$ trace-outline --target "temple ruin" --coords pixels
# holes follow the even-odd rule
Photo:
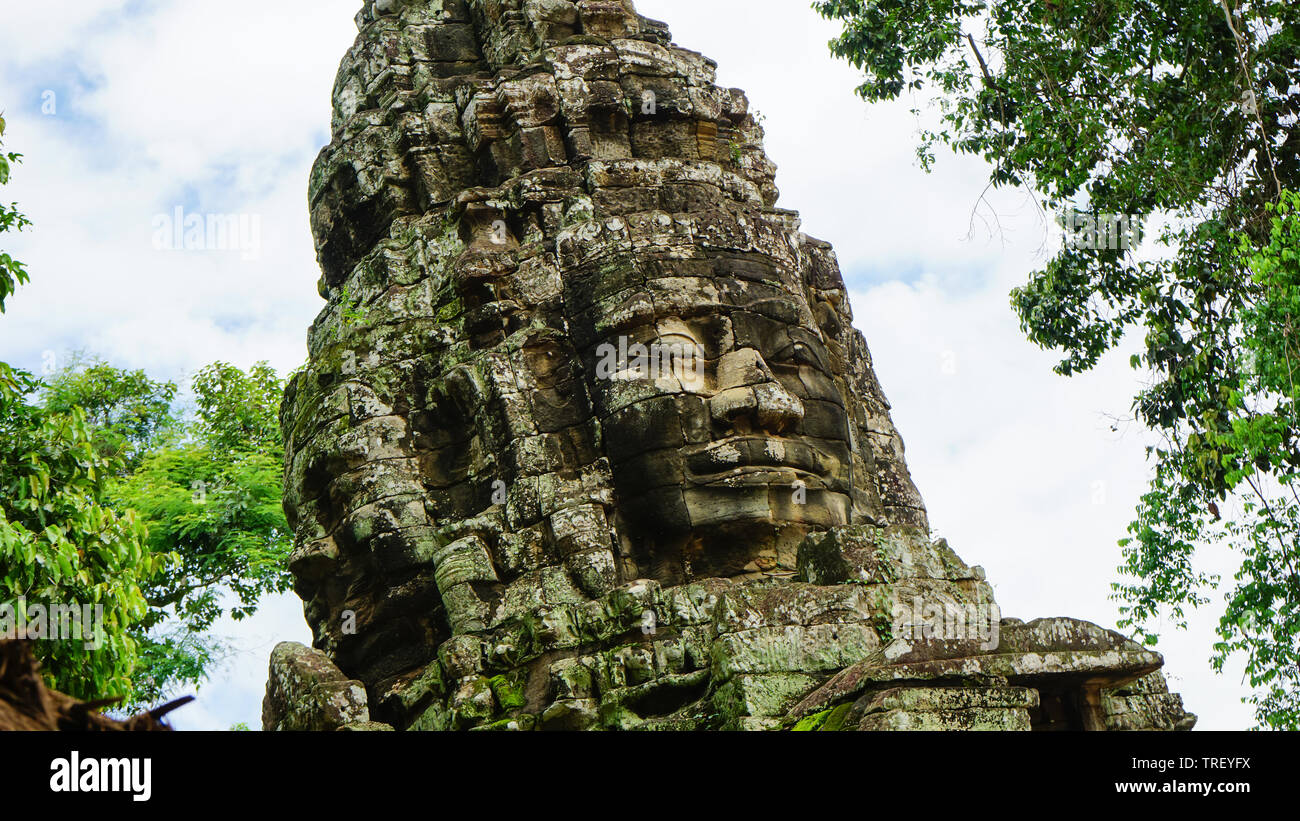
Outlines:
[[[287,448],[286,510],[297,537],[291,565],[316,646],[282,644],[273,655],[263,720],[266,729],[437,730],[490,729],[967,729],[1038,730],[1186,729],[1196,721],[1164,684],[1161,656],[1115,633],[1075,619],[1004,619],[981,568],[966,565],[944,541],[934,541],[830,245],[802,234],[797,213],[781,208],[761,129],[741,90],[717,87],[711,60],[673,44],[666,25],[640,16],[626,0],[366,0],[334,90],[333,135],[310,176],[310,207],[327,305],[309,332],[310,365],[293,379],[281,413]]]

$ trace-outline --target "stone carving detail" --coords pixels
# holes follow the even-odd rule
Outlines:
[[[1181,707],[1134,693],[1132,682],[1159,669],[1162,660],[1118,636],[1074,621],[1044,646],[1033,626],[1002,625],[984,574],[929,537],[927,520],[830,246],[802,234],[796,213],[776,208],[775,171],[743,92],[716,86],[712,61],[672,44],[666,26],[639,16],[626,0],[367,0],[334,90],[333,136],[311,176],[310,204],[327,306],[310,330],[310,365],[291,382],[281,415],[288,449],[286,509],[297,536],[291,565],[318,647],[337,667],[326,679],[364,683],[370,721],[402,729],[757,728],[844,726],[847,711],[861,728],[1164,725]],[[999,632],[1025,646],[1008,652]]]
[[[295,643],[283,642],[273,649],[266,695],[263,704],[263,723],[265,730],[320,731],[350,728],[369,724],[367,696],[363,683],[347,680],[322,652]]]

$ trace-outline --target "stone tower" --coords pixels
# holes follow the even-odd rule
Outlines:
[[[287,446],[286,510],[297,535],[291,566],[316,646],[282,645],[274,652],[263,720],[268,729],[334,728],[669,729],[1088,729],[1189,727],[1194,720],[1165,689],[1160,657],[1114,633],[1073,619],[1003,620],[982,572],[933,540],[830,246],[801,233],[797,214],[776,207],[775,171],[742,91],[717,87],[713,62],[672,44],[666,26],[638,15],[628,0],[366,0],[334,91],[333,139],[315,164],[310,185],[311,216],[328,304],[309,332],[310,365],[291,382],[281,414]]]

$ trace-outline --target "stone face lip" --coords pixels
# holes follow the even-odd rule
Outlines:
[[[673,44],[666,25],[639,16],[628,0],[366,0],[334,89],[333,135],[310,175],[309,204],[327,304],[309,332],[309,365],[291,381],[280,416],[286,439],[286,512],[296,534],[291,566],[317,648],[276,649],[264,718],[267,728],[417,729],[991,729],[1132,728],[1187,724],[1178,701],[1163,689],[1159,658],[1082,622],[1004,622],[981,568],[967,566],[945,542],[933,540],[864,337],[856,331],[833,249],[801,232],[797,213],[776,207],[775,168],[763,150],[763,132],[742,91],[717,87],[711,60]]]
[[[267,691],[263,706],[263,729],[291,731],[328,731],[370,724],[365,687],[361,682],[348,680],[323,653],[294,642],[283,642],[272,651]]]

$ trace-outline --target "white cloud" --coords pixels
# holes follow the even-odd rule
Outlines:
[[[91,36],[95,26],[111,20],[129,5],[129,0],[40,0],[40,2],[23,2],[7,4],[5,11],[5,30],[0,32],[0,38],[3,42],[6,61],[16,64],[29,64],[59,56],[71,50]]]
[[[127,25],[108,26],[86,39],[76,55],[80,70],[98,79],[71,99],[61,98],[56,116],[43,116],[31,102],[41,76],[59,77],[45,62],[36,74],[21,65],[0,75],[0,105],[9,103],[7,146],[27,155],[6,194],[20,202],[35,226],[6,247],[29,265],[34,281],[20,291],[0,328],[0,352],[31,367],[43,351],[85,346],[116,361],[174,376],[220,357],[244,365],[265,357],[285,371],[305,359],[305,330],[321,305],[314,288],[318,277],[305,208],[306,177],[329,123],[329,98],[338,61],[355,36],[355,1],[258,3],[240,0],[219,4],[169,3]],[[255,262],[229,252],[158,252],[152,245],[154,217],[178,206],[189,212],[256,215],[261,221],[261,253]],[[12,65],[26,52],[8,48],[23,30],[8,27],[0,36],[0,51]]]
[[[214,625],[214,631],[224,639],[234,651],[199,689],[182,694],[195,694],[196,701],[171,714],[168,719],[177,730],[227,730],[237,723],[242,723],[254,730],[261,728],[261,710],[271,651],[281,641],[295,641],[310,645],[311,634],[304,621],[301,602],[292,592],[268,597],[261,602],[257,615],[239,623],[225,616]]]
[[[305,203],[308,171],[328,129],[331,88],[337,64],[355,36],[355,0],[295,0],[270,4],[241,1],[218,4],[167,3],[126,23],[94,12],[118,9],[123,3],[67,4],[58,39],[31,36],[48,24],[50,5],[33,4],[41,20],[8,17],[0,36],[0,109],[7,109],[7,148],[27,155],[4,195],[18,201],[36,225],[19,237],[7,237],[5,249],[27,263],[34,279],[12,300],[0,326],[0,359],[38,368],[44,352],[86,348],[118,363],[177,379],[218,358],[244,366],[266,358],[283,372],[304,361],[306,329],[321,306]],[[239,720],[260,727],[260,703],[270,649],[280,640],[311,641],[298,601],[291,594],[267,599],[256,617],[240,624],[224,618],[215,627],[239,649],[199,692],[200,701],[173,715],[178,728],[223,730]],[[179,205],[188,211],[257,215],[261,220],[261,255],[253,262],[229,252],[164,252],[153,249],[153,217]],[[54,116],[40,114],[43,89],[58,89]]]
[[[200,178],[217,163],[232,163],[239,188],[253,188],[287,156],[314,153],[329,121],[331,88],[337,64],[356,33],[351,18],[357,7],[355,0],[279,0],[272,4],[257,0],[226,0],[221,3],[172,3],[92,50],[91,61],[110,81],[87,102],[90,113],[110,125],[107,136],[116,143],[137,148],[164,173],[177,175],[178,180]]]
[[[7,146],[29,155],[4,197],[19,201],[38,225],[7,247],[33,271],[0,323],[0,359],[39,368],[42,351],[86,347],[120,363],[174,378],[219,358],[245,365],[266,358],[283,371],[303,361],[307,327],[321,306],[305,201],[308,170],[328,126],[330,93],[337,64],[355,36],[356,0],[235,0],[207,3],[160,0],[121,20],[125,0],[50,0],[9,10],[0,37],[0,108],[8,108]],[[801,210],[806,232],[834,243],[852,290],[857,324],[865,331],[935,527],[968,562],[985,565],[1005,612],[1014,616],[1073,615],[1113,627],[1116,614],[1108,596],[1126,523],[1146,480],[1140,432],[1111,433],[1104,413],[1124,414],[1135,386],[1124,356],[1090,374],[1069,381],[1051,374],[1052,357],[1032,347],[1019,331],[1006,294],[1034,265],[1046,229],[1022,193],[994,198],[1002,231],[990,236],[979,218],[967,239],[987,175],[979,161],[942,156],[933,176],[916,169],[911,103],[868,107],[852,94],[859,75],[826,51],[835,28],[802,4],[777,0],[637,0],[640,12],[670,22],[677,42],[718,60],[721,83],[744,88],[765,121],[784,206]],[[309,640],[297,600],[275,596],[252,621],[219,625],[242,650],[175,720],[181,728],[221,730],[240,720],[257,727],[267,656],[278,639]],[[1213,622],[1204,616],[1185,634],[1168,634],[1162,647],[1176,683],[1207,728],[1239,728],[1249,723],[1238,675],[1215,677],[1208,668]],[[237,254],[156,252],[151,246],[151,218],[181,203],[185,208],[262,216],[261,259],[243,263]],[[47,87],[61,90],[57,116],[40,116],[38,95]],[[46,37],[50,19],[60,20],[59,38]]]

